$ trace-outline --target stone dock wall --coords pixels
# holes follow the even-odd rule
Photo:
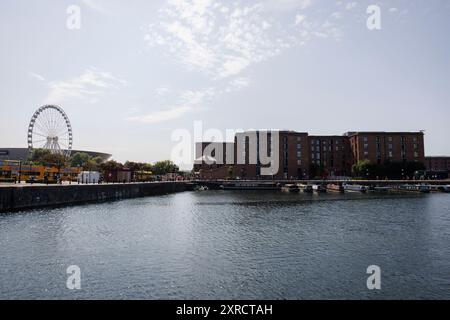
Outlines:
[[[83,185],[57,185],[45,186],[41,185],[13,186],[0,186],[0,212],[4,212],[21,210],[53,206],[70,205],[92,202],[110,201],[124,199],[160,195],[187,191],[193,189],[193,185],[186,182],[157,182],[153,183],[119,184]]]

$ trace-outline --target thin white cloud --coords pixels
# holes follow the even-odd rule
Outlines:
[[[348,2],[346,5],[346,10],[351,10],[357,6],[357,2]]]
[[[192,107],[187,106],[183,107],[174,107],[167,110],[162,110],[143,115],[131,117],[125,119],[131,122],[135,122],[149,124],[164,122],[172,120],[179,118],[188,112],[192,110]]]
[[[156,89],[156,94],[159,96],[163,96],[167,95],[170,91],[170,88],[166,86],[162,86]]]
[[[145,38],[151,46],[163,45],[169,47],[169,51],[180,58],[188,67],[205,72],[213,78],[225,78],[239,74],[253,64],[265,60],[277,52],[274,48],[280,45],[276,43],[277,36],[271,35],[274,31],[271,22],[262,15],[262,5],[258,4],[250,6],[240,5],[236,3],[229,6],[222,5],[220,2],[204,1],[171,0],[160,12],[161,22],[155,25],[151,25]]]
[[[266,9],[271,11],[274,10],[282,11],[286,11],[294,9],[304,10],[312,6],[314,2],[313,0],[267,0],[263,2],[263,4]]]
[[[107,10],[104,4],[104,1],[98,0],[82,0],[82,3],[88,7],[90,9],[103,14],[110,14],[109,10]]]
[[[39,81],[42,81],[40,82],[47,80],[41,75],[33,72],[29,72],[28,75],[33,78]]]
[[[332,18],[336,19],[340,19],[342,16],[343,15],[339,12],[333,12],[331,15]]]
[[[116,77],[109,72],[106,72],[93,67],[90,67],[84,71],[81,75],[71,79],[62,81],[51,81],[47,83],[49,90],[45,103],[54,104],[62,103],[72,99],[78,99],[93,103],[97,101],[98,97],[108,90],[117,89],[128,84],[125,80]]]
[[[297,14],[295,17],[295,25],[299,25],[305,21],[306,17],[306,16],[301,14]]]
[[[333,38],[335,33],[328,30],[321,30],[321,23],[304,25],[305,16],[303,12],[313,7],[314,1],[310,0],[260,0],[246,1],[240,0],[232,2],[205,0],[170,0],[159,11],[158,21],[149,25],[144,38],[151,47],[161,46],[167,48],[166,52],[185,65],[191,70],[199,71],[205,73],[214,80],[240,76],[245,71],[252,66],[268,60],[297,45],[304,45],[316,31]],[[285,14],[296,10],[295,23],[301,30],[292,30],[291,26],[284,24]],[[275,13],[267,9],[272,7],[278,8]],[[319,30],[307,30],[315,27]]]
[[[224,87],[219,89],[211,87],[195,90],[184,90],[178,93],[176,102],[169,107],[167,107],[154,111],[140,115],[126,118],[126,121],[140,123],[158,123],[170,121],[181,117],[202,107],[207,101],[214,100],[225,94],[242,90],[250,85],[250,79],[245,77],[239,77],[228,82]]]

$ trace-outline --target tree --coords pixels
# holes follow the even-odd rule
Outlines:
[[[108,160],[110,161],[105,162],[100,165],[100,169],[103,171],[117,171],[123,169],[123,164],[120,163],[113,160]]]
[[[353,165],[352,170],[355,176],[367,178],[371,178],[375,176],[378,170],[376,165],[372,163],[368,160],[362,160]]]
[[[91,158],[90,157],[87,153],[77,152],[71,158],[70,163],[71,167],[82,167],[84,168],[88,163]]]
[[[323,176],[325,171],[324,170],[324,166],[321,164],[319,165],[315,163],[311,163],[309,167],[309,173],[310,177],[321,177]]]
[[[425,170],[424,164],[420,162],[396,161],[390,161],[388,160],[383,163],[377,164],[372,163],[368,160],[363,160],[365,161],[360,161],[352,167],[353,175],[358,177],[371,178],[381,178],[398,179],[409,178],[413,177],[415,172],[421,170]]]
[[[169,173],[175,173],[179,172],[179,167],[169,160],[164,160],[166,161],[161,161],[157,162],[153,165],[153,169],[152,172],[156,175],[165,175]]]
[[[233,179],[234,177],[234,173],[235,171],[234,166],[228,166],[227,169],[227,178],[229,179]]]
[[[28,158],[28,160],[37,165],[44,165],[43,161],[44,157],[50,154],[51,154],[50,150],[44,149],[34,149],[30,154]]]

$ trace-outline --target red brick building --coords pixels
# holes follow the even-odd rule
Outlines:
[[[387,161],[398,162],[424,162],[424,132],[349,132],[341,136],[309,136],[306,132],[286,131],[269,132],[265,131],[249,131],[236,134],[234,143],[197,143],[196,148],[196,163],[193,169],[201,179],[225,179],[229,178],[252,179],[305,179],[317,177],[329,177],[350,176],[352,172],[352,166],[360,161],[368,160],[375,164],[380,164]],[[274,154],[272,148],[278,148],[278,170],[272,174],[263,174],[262,170],[270,166],[267,162],[268,158]],[[261,150],[266,150],[267,154],[260,154]]]
[[[348,176],[351,174],[352,160],[352,155],[348,137],[344,136],[309,136],[310,148],[310,160],[312,165],[310,171],[313,171],[314,166],[316,168],[315,173],[310,172],[310,175],[315,176]]]
[[[420,162],[424,163],[425,159],[424,150],[424,136],[423,132],[349,132],[345,134],[349,138],[350,147],[352,151],[353,163],[364,160],[368,160],[373,163],[380,164],[386,161],[401,162]]]
[[[432,171],[446,171],[450,173],[450,157],[448,156],[431,156],[429,157],[425,157],[425,165],[427,170]]]

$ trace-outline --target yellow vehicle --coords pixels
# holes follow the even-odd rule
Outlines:
[[[77,176],[83,170],[80,168],[63,168],[40,166],[20,163],[19,161],[0,161],[0,181],[18,181],[19,177],[21,181],[34,182],[45,182],[54,183],[58,181],[58,177],[60,177],[60,181],[76,181]]]

